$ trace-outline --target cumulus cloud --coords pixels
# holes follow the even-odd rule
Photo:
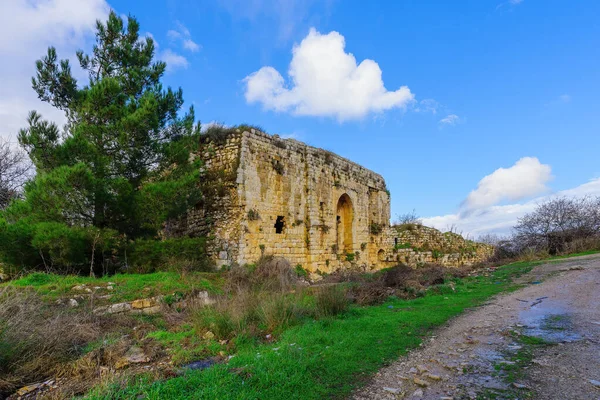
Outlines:
[[[508,168],[499,168],[479,181],[477,188],[471,192],[463,203],[463,209],[467,211],[488,207],[499,203],[505,200],[516,201],[529,197],[537,195],[548,190],[547,184],[552,178],[550,165],[542,164],[536,157],[523,157],[512,166]]]
[[[0,137],[15,137],[18,130],[25,125],[27,113],[33,109],[40,111],[45,117],[61,124],[66,120],[63,113],[40,101],[31,87],[31,77],[35,75],[35,61],[45,55],[48,46],[55,46],[60,57],[64,58],[73,57],[77,49],[84,47],[93,36],[96,19],[105,19],[110,9],[105,0],[11,0],[0,2],[0,57],[4,62],[0,63],[0,85],[2,92],[0,99]],[[73,65],[75,74],[81,74],[74,61]]]
[[[455,114],[450,114],[445,117],[438,122],[442,125],[450,126],[453,126],[457,124],[461,121],[459,116]]]
[[[403,86],[395,91],[388,91],[384,86],[381,69],[375,61],[367,59],[358,64],[354,56],[345,52],[345,38],[337,32],[322,34],[312,28],[299,45],[294,46],[292,60],[288,69],[289,80],[287,84],[283,77],[275,68],[268,66],[262,68],[244,79],[246,86],[245,96],[248,103],[261,103],[265,109],[283,112],[289,112],[296,115],[336,117],[340,121],[365,117],[367,114],[381,112],[395,108],[405,108],[414,101],[414,96],[408,87]]]
[[[502,235],[510,233],[512,227],[516,225],[518,219],[528,213],[533,211],[537,205],[553,198],[565,196],[569,197],[600,196],[600,178],[597,178],[576,187],[558,192],[550,195],[537,197],[524,203],[519,203],[503,205],[497,205],[473,211],[472,213],[464,214],[459,213],[423,218],[423,224],[442,230],[446,230],[452,227],[462,233],[474,237],[488,233],[494,233]]]

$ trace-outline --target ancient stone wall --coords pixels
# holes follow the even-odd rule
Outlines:
[[[219,266],[227,264],[232,254],[237,256],[240,233],[241,208],[238,193],[238,179],[242,138],[242,132],[233,132],[223,137],[204,141],[200,146],[197,156],[201,157],[203,162],[201,187],[203,196],[202,200],[182,218],[176,221],[170,221],[165,228],[166,237],[181,236],[206,236],[209,240],[207,247],[208,255],[214,259]]]
[[[198,155],[204,160],[204,177],[201,183],[204,199],[181,220],[171,222],[165,230],[169,235],[208,236],[210,253],[218,266],[237,264],[255,263],[262,255],[281,256],[311,272],[331,272],[340,268],[358,267],[367,270],[380,269],[402,262],[414,266],[431,262],[454,266],[478,262],[491,254],[491,248],[466,241],[457,235],[419,226],[390,227],[390,197],[383,177],[331,152],[313,147],[292,139],[284,139],[251,129],[247,130],[231,130],[224,136],[205,137]]]
[[[262,254],[285,256],[292,264],[299,264],[311,271],[329,272],[351,262],[368,265],[376,262],[377,251],[372,249],[369,228],[372,223],[384,225],[389,222],[389,196],[382,177],[352,162],[325,150],[315,148],[295,140],[280,138],[255,131],[243,133],[242,153],[240,158],[239,197],[244,210],[242,217],[242,230],[237,263],[255,262]]]
[[[381,261],[386,265],[391,266],[401,262],[414,267],[428,263],[436,263],[451,267],[457,267],[465,265],[469,265],[486,260],[492,255],[494,250],[492,246],[464,239],[461,235],[450,232],[443,233],[436,229],[418,224],[405,224],[389,228],[384,236],[382,247],[385,249],[381,256]]]

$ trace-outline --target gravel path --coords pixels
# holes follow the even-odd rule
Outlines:
[[[574,400],[600,399],[600,255],[590,255],[541,265],[519,280],[529,285],[513,293],[496,297],[489,303],[452,320],[418,349],[378,372],[372,382],[351,397],[356,400],[373,399],[424,399],[447,400],[456,399],[518,398]],[[524,351],[534,352],[525,365],[517,368],[516,379],[511,382],[506,373],[496,371],[513,367],[517,354]],[[520,334],[540,338],[551,345],[531,346],[522,341]]]

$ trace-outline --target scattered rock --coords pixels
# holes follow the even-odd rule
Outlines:
[[[416,374],[418,372],[416,368],[412,367],[411,369],[410,367],[409,373],[414,374]]]
[[[512,384],[515,388],[520,389],[529,389],[529,387],[523,384],[517,383],[518,382],[513,382],[513,384]]]
[[[420,375],[421,374],[422,374],[429,371],[427,367],[423,365],[417,365],[417,367],[416,367]]]
[[[108,290],[113,290],[114,288],[114,286],[110,285],[105,288]]]
[[[424,393],[422,389],[417,389],[412,395],[413,398],[422,398],[424,395]]]
[[[383,387],[383,390],[390,393],[395,394],[399,394],[401,393],[401,389],[397,388],[385,387]]]
[[[133,364],[145,363],[150,361],[150,359],[144,352],[141,348],[136,346],[132,346],[127,352],[124,357],[118,360],[115,364],[115,369],[121,369]]]
[[[78,300],[73,299],[69,299],[69,303],[68,303],[70,307],[78,307],[79,305],[80,304],[76,301]]]
[[[154,307],[160,304],[159,303],[160,298],[156,297],[158,298],[151,298],[135,300],[131,302],[131,307],[134,309],[142,309]]]
[[[597,388],[600,388],[600,381],[591,379],[589,381],[591,384]]]
[[[417,385],[421,387],[425,387],[429,386],[429,383],[426,381],[417,377],[416,376],[413,380],[413,382]]]
[[[210,331],[208,331],[203,335],[203,339],[208,340],[214,339],[215,337],[214,333]]]
[[[88,288],[85,287],[85,285],[77,285],[71,288],[73,289],[70,290],[77,291],[84,291]]]
[[[427,377],[432,380],[439,381],[442,379],[441,376],[432,374],[428,374]]]

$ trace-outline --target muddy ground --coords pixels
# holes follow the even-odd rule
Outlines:
[[[372,382],[351,397],[356,400],[371,399],[487,399],[542,399],[579,400],[600,399],[600,255],[590,255],[539,265],[519,280],[527,286],[512,293],[496,297],[489,302],[456,318],[429,339],[418,349],[377,373]]]

